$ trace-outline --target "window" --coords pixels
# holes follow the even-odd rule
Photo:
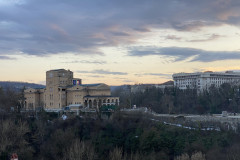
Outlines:
[[[49,73],[49,77],[52,78],[53,77],[53,73]]]

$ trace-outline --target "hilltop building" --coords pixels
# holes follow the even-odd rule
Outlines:
[[[240,80],[240,72],[227,71],[225,72],[218,72],[206,71],[206,72],[186,73],[181,73],[173,74],[174,86],[179,88],[180,89],[188,89],[186,88],[194,89],[198,89],[198,91],[201,91],[206,90],[213,85],[216,87],[220,87],[223,83],[235,84],[239,84]]]
[[[94,84],[82,84],[82,80],[78,78],[73,78],[73,72],[69,70],[62,69],[52,70],[46,72],[46,88],[29,88],[24,91],[25,102],[24,103],[26,110],[33,110],[39,107],[41,107],[48,111],[59,110],[67,106],[72,105],[78,105],[83,107],[92,108],[98,108],[104,105],[119,105],[119,97],[115,97],[111,96],[110,86],[102,83]]]

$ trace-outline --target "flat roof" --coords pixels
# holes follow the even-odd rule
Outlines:
[[[102,84],[104,83],[98,83],[94,84],[82,84],[79,86],[97,86]]]
[[[55,69],[51,70],[48,71],[56,71],[67,70],[65,69]]]
[[[81,86],[85,87],[83,86],[90,87],[98,86],[104,83],[98,83],[94,84],[84,84],[78,85],[80,84],[67,86],[67,88],[70,88],[76,86]]]
[[[98,96],[84,96],[84,98],[99,98],[97,97],[101,98],[112,97],[116,97],[118,96],[113,96],[109,95],[109,96],[100,95]]]

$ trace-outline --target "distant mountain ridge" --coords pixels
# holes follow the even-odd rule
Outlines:
[[[2,87],[4,89],[10,88],[18,91],[24,88],[24,87],[27,88],[43,88],[46,86],[44,85],[33,83],[24,82],[14,81],[0,81],[0,87]],[[118,85],[120,86],[110,86],[111,90],[111,91],[115,91],[116,89],[120,89],[120,88],[125,90],[129,90],[131,88],[129,87],[134,85]],[[173,84],[173,81],[169,81],[161,84],[164,84],[162,85]],[[152,84],[141,84],[144,85],[154,85]]]
[[[112,92],[118,89],[129,90],[130,90],[131,86],[136,86],[137,85],[144,86],[148,86],[163,85],[174,85],[174,81],[170,80],[171,81],[167,81],[163,83],[158,84],[160,83],[153,84],[155,83],[150,84],[146,84],[142,83],[144,84],[140,84],[126,85],[128,84],[124,85],[114,86],[110,86]]]
[[[17,91],[19,91],[25,87],[26,88],[43,88],[46,86],[44,85],[32,83],[23,82],[11,81],[0,81],[0,87],[4,88],[2,89],[6,89],[8,88],[13,89]]]

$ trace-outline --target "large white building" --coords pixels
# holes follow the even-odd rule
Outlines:
[[[179,88],[180,89],[186,89],[188,88],[193,89],[195,88],[199,90],[200,91],[207,89],[211,86],[213,85],[216,87],[220,87],[223,83],[238,84],[239,84],[240,80],[240,72],[227,71],[225,72],[218,72],[206,71],[206,72],[186,73],[181,73],[173,74],[174,86]]]

